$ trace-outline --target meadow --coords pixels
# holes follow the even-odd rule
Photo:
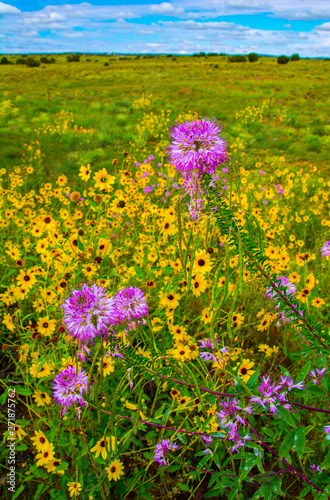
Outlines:
[[[20,64],[1,65],[0,114],[1,154],[0,158],[1,376],[1,497],[7,498],[115,500],[278,499],[330,499],[329,298],[329,186],[329,61],[303,59],[279,66],[274,58],[261,57],[255,62],[233,63],[226,56],[126,57],[84,55],[79,62],[67,62],[66,55],[54,55],[55,63],[31,67]],[[189,197],[188,173],[167,152],[176,126],[202,120],[219,122],[227,154],[217,167],[218,177],[204,170],[198,188],[204,202]],[[15,63],[19,56],[10,55],[8,61]],[[93,303],[96,310],[89,316],[88,308]]]

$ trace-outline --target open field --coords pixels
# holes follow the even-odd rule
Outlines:
[[[279,66],[274,58],[261,57],[256,63],[230,63],[226,56],[134,58],[83,56],[80,62],[67,63],[65,55],[55,56],[56,63],[29,68],[22,65],[0,65],[0,137],[1,315],[2,450],[2,498],[65,499],[74,496],[85,499],[267,499],[284,498],[327,499],[330,494],[329,348],[330,304],[329,267],[330,241],[329,158],[330,104],[328,86],[330,68],[328,60],[302,60]],[[186,179],[164,151],[171,141],[170,126],[204,118],[219,120],[228,154],[215,188],[204,191],[205,205],[196,218],[188,194],[180,201],[180,193],[186,193]],[[61,307],[84,284],[101,286],[108,305],[107,314],[99,304],[89,318],[84,310],[82,328]],[[54,379],[58,386],[79,373],[71,384],[71,403],[62,393],[53,400]],[[11,472],[7,445],[14,436],[14,477],[3,478]],[[78,305],[87,309],[95,298],[87,291]],[[59,382],[60,371],[68,378]],[[7,56],[14,63],[18,56]]]

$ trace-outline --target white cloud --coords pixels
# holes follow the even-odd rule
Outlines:
[[[292,26],[289,24],[284,25],[285,28],[292,29]]]
[[[326,31],[330,31],[330,22],[326,22],[321,25],[316,26],[315,25],[314,30]]]
[[[231,8],[242,10],[261,10],[265,12],[270,10],[270,7],[268,3],[256,1],[236,0],[226,0],[226,5]]]
[[[185,12],[183,8],[175,8],[171,3],[167,2],[163,2],[160,4],[155,4],[150,6],[151,13],[152,12],[161,15],[165,15],[176,16]]]
[[[0,2],[0,15],[9,14],[21,14],[21,11],[15,7],[4,3],[2,2]]]

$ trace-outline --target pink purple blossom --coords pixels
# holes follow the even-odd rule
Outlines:
[[[82,370],[70,365],[64,369],[54,378],[53,393],[53,398],[58,404],[63,406],[62,415],[65,415],[68,408],[73,405],[83,406],[87,406],[87,402],[83,399],[83,394],[87,389],[87,374]]]
[[[327,241],[323,247],[321,249],[322,255],[323,257],[328,256],[330,255],[330,241]]]
[[[64,323],[68,331],[71,335],[84,343],[91,341],[99,334],[103,335],[108,333],[108,327],[117,323],[117,319],[119,315],[114,297],[108,298],[103,287],[95,285],[89,287],[84,283],[81,288],[72,292],[71,297],[67,298],[62,306],[64,318]]]

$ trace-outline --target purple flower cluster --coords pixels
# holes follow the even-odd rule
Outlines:
[[[320,370],[316,368],[316,370],[312,370],[307,374],[311,377],[314,384],[317,385],[319,384],[326,370],[326,368],[325,367]]]
[[[201,119],[179,125],[177,124],[171,128],[171,135],[172,141],[167,149],[169,156],[169,161],[185,176],[185,181],[182,186],[186,188],[186,192],[190,193],[191,201],[189,208],[190,216],[192,220],[199,220],[199,214],[203,207],[203,202],[199,193],[204,194],[200,187],[200,179],[202,174],[205,173],[212,175],[211,186],[215,187],[214,182],[220,178],[216,173],[216,167],[225,162],[228,158],[225,141],[219,135],[222,129],[215,119],[209,120]]]
[[[296,291],[295,285],[291,282],[284,276],[280,276],[275,283],[277,287],[281,286],[285,286],[287,289],[285,295],[290,298],[290,297],[295,295]],[[293,316],[288,316],[285,312],[281,311],[279,312],[281,319],[276,324],[279,328],[283,323],[292,321],[296,318]],[[265,295],[270,298],[273,299],[279,298],[277,292],[271,287],[266,289]],[[301,316],[303,316],[303,311],[296,311]],[[277,304],[275,309],[278,309],[280,306],[280,304]]]
[[[174,443],[170,443],[170,439],[162,439],[160,444],[156,444],[155,448],[156,448],[154,456],[155,461],[157,461],[161,466],[165,466],[169,465],[169,461],[165,457],[165,456],[169,450],[175,450],[179,448],[179,445],[178,445]]]
[[[294,284],[288,280],[288,278],[284,276],[280,276],[275,283],[276,286],[285,286],[287,289],[287,295],[290,294],[294,295],[296,293],[296,289]],[[273,298],[277,296],[277,292],[270,287],[266,289],[266,291],[265,295],[270,298]]]
[[[321,249],[322,255],[323,257],[328,256],[330,255],[330,241],[327,241],[323,247]]]
[[[93,284],[90,288],[84,283],[81,290],[74,290],[71,296],[65,300],[62,307],[64,315],[64,323],[69,333],[74,337],[84,343],[91,341],[99,334],[107,334],[109,325],[116,324],[118,313],[115,302],[115,297],[107,298],[105,291],[103,288]]]
[[[171,130],[172,143],[168,148],[170,162],[175,165],[180,172],[185,175],[186,180],[188,180],[190,171],[197,170],[200,178],[202,173],[207,172],[214,175],[216,166],[222,163],[228,158],[226,150],[226,144],[223,139],[218,136],[221,131],[221,128],[215,119],[211,120],[202,119],[191,122],[187,122],[180,125],[176,124]]]
[[[220,420],[223,429],[229,428],[227,439],[233,442],[233,444],[230,450],[233,453],[237,452],[239,447],[244,447],[246,443],[245,442],[250,438],[249,434],[243,437],[239,434],[238,428],[238,424],[246,425],[245,419],[241,417],[240,412],[245,412],[248,414],[252,414],[252,405],[244,408],[240,405],[241,401],[236,398],[233,399],[227,398],[227,401],[221,401],[220,404],[223,408],[216,415]]]
[[[53,398],[58,404],[63,406],[62,416],[65,415],[68,407],[77,404],[80,406],[87,406],[87,402],[83,398],[82,393],[87,390],[87,374],[82,370],[70,365],[63,370],[54,378],[53,393]]]
[[[81,289],[74,290],[69,298],[65,300],[62,306],[64,317],[64,323],[68,332],[82,344],[77,352],[77,358],[85,362],[91,351],[90,346],[84,344],[92,344],[95,337],[99,335],[103,337],[109,335],[109,329],[113,332],[115,337],[117,333],[112,330],[112,326],[127,323],[129,330],[135,329],[135,321],[140,324],[139,318],[146,316],[148,312],[145,294],[138,288],[130,287],[119,291],[114,297],[107,297],[106,290],[94,284],[89,287],[84,283]],[[71,365],[57,375],[54,380],[54,399],[64,407],[62,415],[66,413],[67,407],[77,402],[80,406],[87,405],[82,396],[82,391],[87,391],[87,375],[81,370],[76,371]],[[108,355],[124,358],[116,345],[113,354],[109,350]],[[78,419],[80,415],[78,410]]]
[[[146,299],[142,291],[138,288],[131,287],[121,290],[113,297],[108,298],[106,294],[106,290],[96,285],[92,285],[90,288],[84,283],[81,290],[74,290],[71,296],[65,300],[62,307],[64,314],[64,323],[69,333],[74,337],[84,343],[92,342],[97,335],[108,335],[109,329],[114,325],[122,323],[146,316],[148,312],[148,307],[145,301]],[[134,322],[133,325],[129,324],[130,329],[134,329]],[[85,352],[81,352],[82,360]]]
[[[286,392],[289,391],[289,392],[293,389],[303,389],[305,385],[301,382],[295,384],[293,378],[291,380],[289,376],[285,377],[281,376],[281,382],[277,385],[274,383],[270,384],[270,376],[266,377],[263,376],[261,385],[258,389],[262,396],[262,397],[255,396],[250,399],[250,401],[256,403],[262,407],[265,411],[267,409],[266,405],[269,405],[269,409],[271,413],[276,413],[278,410],[277,406],[282,406],[289,410],[292,406],[289,404],[283,404],[286,400]]]
[[[215,348],[215,347],[212,340],[210,338],[206,338],[204,339],[199,341],[200,347],[201,348],[208,348],[212,350],[212,352]],[[200,357],[205,361],[209,361],[211,360],[216,362],[218,359],[214,354],[209,352],[203,351],[204,352],[200,352]],[[226,354],[228,350],[228,346],[220,349],[220,353]],[[219,343],[219,342],[216,338],[216,342]]]
[[[122,290],[117,293],[115,297],[115,301],[116,307],[120,314],[122,321],[129,321],[133,318],[136,319],[147,316],[148,312],[148,307],[146,303],[146,297],[140,289],[136,287],[130,287]]]

